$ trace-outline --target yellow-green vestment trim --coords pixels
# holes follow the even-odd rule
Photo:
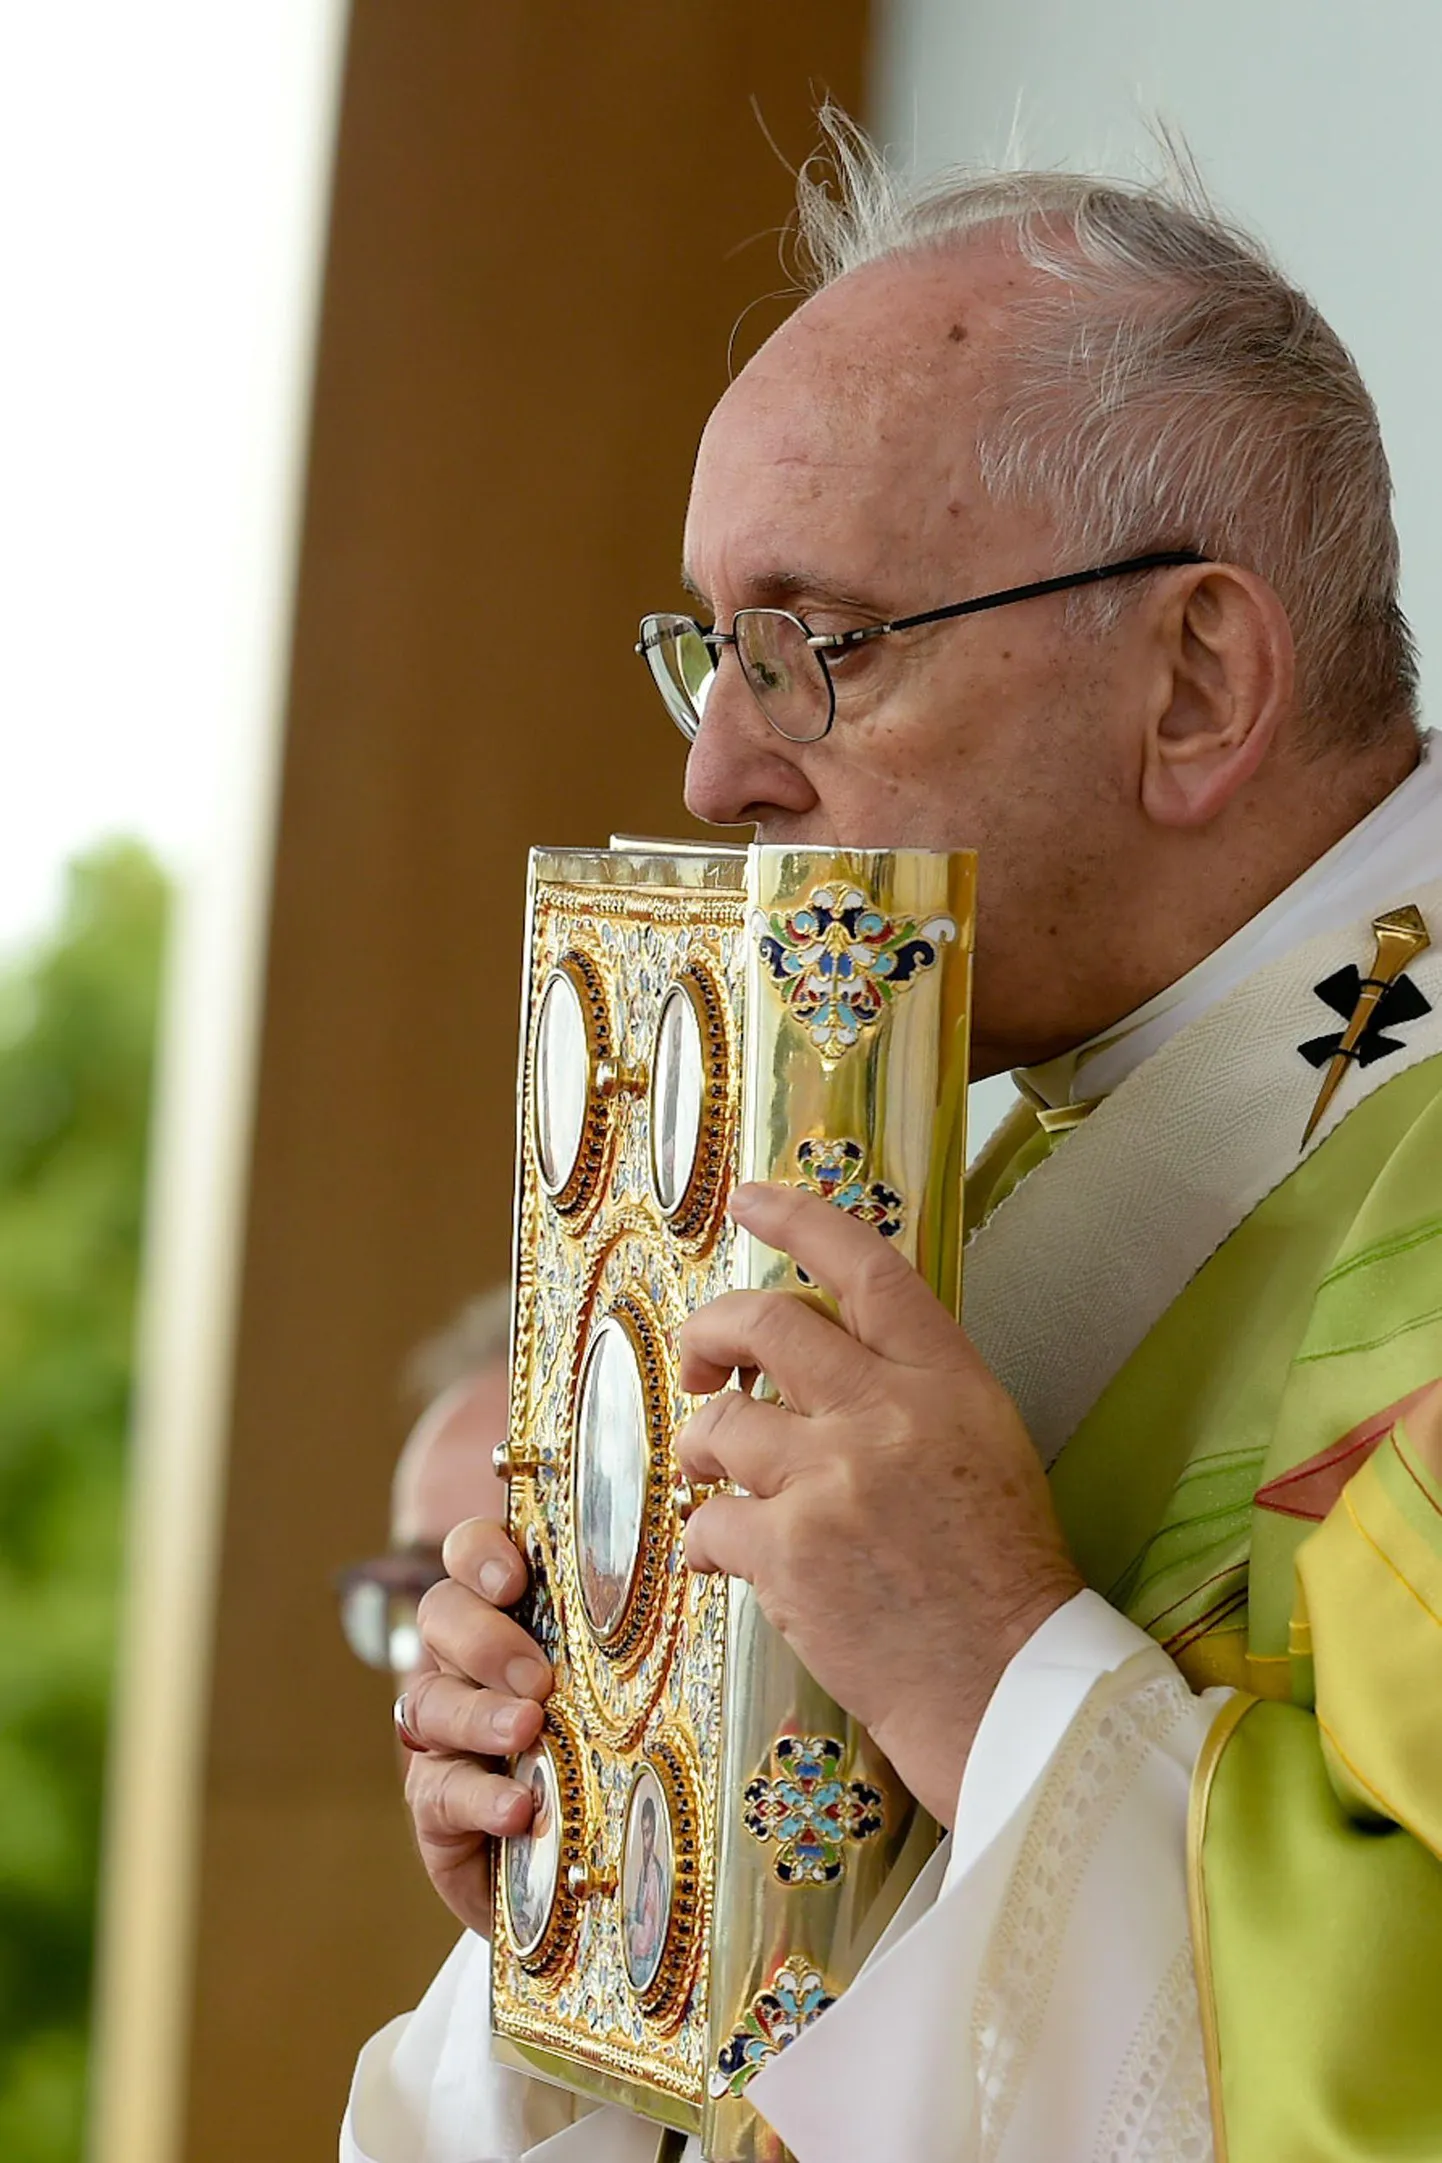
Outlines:
[[[1442,1374],[1442,1058],[1431,1058],[1375,1091],[1232,1233],[1125,1364],[1063,1450],[1050,1475],[1059,1513],[1086,1579],[1169,1649],[1195,1687],[1230,1680],[1249,1692],[1205,1755],[1194,1799],[1194,1912],[1219,2126],[1219,2150],[1234,2163],[1360,2163],[1374,2157],[1442,2158],[1442,1516],[1442,1500],[1400,1430],[1352,1464],[1337,1443]],[[1313,1496],[1327,1492],[1327,1467],[1305,1485],[1313,1459],[1337,1461],[1339,1491],[1318,1522]],[[1045,1150],[1019,1122],[1006,1139],[1029,1163]],[[993,1201],[1015,1183],[993,1158],[984,1168]]]

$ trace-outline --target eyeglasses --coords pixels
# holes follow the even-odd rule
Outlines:
[[[1199,564],[1208,559],[1189,549],[1155,552],[997,592],[888,622],[830,634],[814,634],[801,616],[775,607],[738,609],[728,633],[681,614],[660,613],[644,616],[635,650],[645,658],[672,719],[688,741],[696,738],[724,648],[734,647],[743,675],[765,718],[780,735],[793,742],[815,742],[827,735],[835,717],[835,685],[826,655],[842,655],[873,640],[908,630],[1152,569]]]
[[[376,1557],[341,1570],[334,1579],[342,1629],[350,1650],[368,1667],[404,1676],[417,1666],[422,1653],[417,1614],[422,1595],[446,1576],[438,1549],[414,1549]]]

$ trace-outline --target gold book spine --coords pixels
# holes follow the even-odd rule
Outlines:
[[[740,1178],[802,1184],[871,1221],[909,1257],[953,1312],[960,1314],[960,1249],[976,860],[969,854],[752,848],[748,853],[744,1068],[738,1166]],[[717,1867],[709,1992],[708,2089],[701,2144],[714,2163],[781,2163],[787,2153],[746,2097],[750,2080],[782,2043],[852,1982],[933,1849],[938,1835],[864,1731],[825,1694],[765,1618],[749,1585],[733,1581],[729,1596]],[[736,1239],[732,1280],[741,1287],[802,1289],[795,1264],[743,1234]],[[896,1494],[896,1510],[924,1507],[924,1496]]]

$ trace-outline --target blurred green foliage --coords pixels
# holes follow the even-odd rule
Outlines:
[[[102,1774],[115,1639],[124,1469],[154,1043],[167,906],[165,877],[141,846],[116,842],[72,864],[60,924],[30,955],[0,973],[0,2157],[7,2163],[75,2163],[81,2144]]]

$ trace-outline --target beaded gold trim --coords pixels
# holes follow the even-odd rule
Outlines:
[[[633,1774],[632,1797],[642,1772],[649,1767],[661,1787],[669,1817],[672,1853],[671,1894],[663,1951],[654,1977],[644,1991],[636,1991],[637,2002],[661,2033],[675,2029],[681,2019],[694,1978],[701,1944],[706,1897],[702,1866],[703,1826],[696,1768],[689,1749],[677,1731],[666,1730],[653,1743]],[[629,1831],[630,1802],[626,1822]]]
[[[570,1232],[578,1232],[599,1198],[613,1131],[612,1107],[600,1087],[600,1066],[612,1060],[614,1039],[603,977],[594,960],[578,947],[566,952],[548,975],[536,1005],[536,1036],[531,1048],[532,1110],[530,1141],[539,1185]],[[541,1018],[552,983],[563,977],[576,993],[582,1014],[587,1046],[586,1104],[577,1156],[564,1181],[555,1188],[547,1181],[536,1122],[540,1097],[534,1081]]]
[[[581,1908],[568,1876],[573,1865],[584,1865],[590,1844],[580,1743],[566,1711],[554,1702],[548,1704],[539,1742],[550,1765],[556,1788],[559,1841],[555,1888],[544,1930],[530,1951],[522,1953],[510,1910],[505,1862],[508,1843],[500,1840],[493,1845],[493,1886],[499,1897],[493,1901],[494,1912],[503,1916],[507,1932],[522,1967],[537,1977],[553,1975],[569,1958]]]
[[[693,959],[673,980],[672,988],[688,998],[698,1025],[704,1065],[701,1111],[695,1155],[687,1185],[673,1210],[661,1212],[673,1237],[691,1252],[701,1253],[713,1239],[724,1194],[731,1145],[731,1046],[726,1004],[711,970]],[[661,1206],[655,1171],[655,1135],[650,1142],[653,1193]],[[653,1050],[651,1073],[656,1071],[656,1058]],[[658,1016],[657,1043],[661,1024]]]
[[[658,1623],[666,1584],[667,1537],[673,1504],[668,1437],[670,1388],[659,1322],[649,1303],[633,1288],[616,1299],[601,1320],[612,1319],[623,1328],[637,1363],[644,1400],[646,1447],[645,1480],[636,1564],[624,1607],[610,1631],[602,1632],[586,1617],[593,1638],[622,1673],[630,1672],[644,1655]],[[579,1561],[580,1548],[578,1468],[581,1388],[577,1382],[570,1457],[572,1547]],[[599,1320],[588,1341],[587,1352],[600,1326]],[[590,1361],[581,1362],[581,1382]]]

